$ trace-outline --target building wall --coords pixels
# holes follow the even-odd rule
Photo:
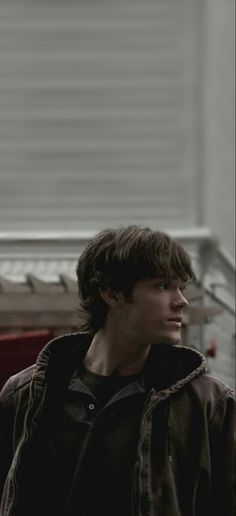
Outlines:
[[[205,22],[206,28],[204,45],[203,106],[203,133],[205,160],[206,183],[204,203],[205,207],[205,223],[217,234],[222,245],[231,255],[235,256],[235,245],[234,240],[235,228],[235,106],[235,0],[206,0],[206,17]]]
[[[146,1],[138,0],[82,3],[70,0],[65,4],[58,0],[31,3],[27,0],[2,0],[0,6],[0,64],[1,72],[0,95],[0,231],[14,230],[87,229],[95,230],[105,226],[133,222],[168,228],[207,226],[217,235],[228,252],[234,253],[234,35],[234,0],[170,0]]]
[[[206,350],[215,340],[216,346],[216,357],[208,357],[208,365],[210,373],[221,379],[222,381],[231,386],[231,388],[235,389],[235,318],[231,311],[230,313],[226,308],[223,313],[206,325],[205,330],[205,336]]]
[[[192,227],[198,224],[200,199],[196,140],[198,104],[195,94],[199,83],[198,56],[198,39],[202,37],[199,28],[198,3],[194,0],[133,0],[86,2],[51,0],[47,2],[29,2],[25,0],[2,0],[0,7],[0,65],[1,71],[0,100],[0,170],[1,176],[0,211],[0,230],[10,230],[99,229],[105,226],[134,222],[160,227]]]
[[[221,297],[214,296],[211,292],[205,291],[203,302],[204,307],[209,306],[221,308],[222,312],[216,316],[207,318],[202,326],[201,324],[190,326],[188,330],[188,345],[201,351],[207,356],[208,367],[211,374],[218,377],[222,381],[229,385],[231,388],[235,389],[235,313],[230,304],[222,303]],[[201,305],[202,301],[197,304]]]

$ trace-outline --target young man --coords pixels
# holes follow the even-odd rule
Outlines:
[[[84,315],[83,332],[63,336],[53,340],[41,352],[35,365],[9,379],[1,394],[1,443],[0,454],[2,499],[0,516],[93,516],[97,514],[105,516],[233,516],[233,393],[229,387],[207,374],[205,358],[198,352],[180,345],[183,311],[188,303],[184,295],[185,284],[194,279],[189,257],[183,248],[165,234],[148,229],[131,226],[126,228],[101,232],[89,245],[80,258],[77,269],[80,303]]]

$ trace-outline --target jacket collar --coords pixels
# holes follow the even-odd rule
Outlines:
[[[147,388],[154,388],[155,390],[166,389],[171,386],[177,384],[181,387],[193,379],[207,370],[206,361],[205,357],[199,352],[191,348],[180,346],[174,346],[167,344],[153,344],[144,368],[144,379]],[[49,384],[54,384],[63,386],[67,385],[76,364],[81,364],[90,345],[92,336],[87,333],[73,333],[58,337],[49,342],[39,354],[36,364],[33,378]]]
[[[144,369],[144,373],[147,384],[157,390],[165,389],[173,385],[178,384],[182,386],[189,382],[196,377],[207,371],[206,359],[201,353],[191,348],[178,345],[162,344],[153,344]]]

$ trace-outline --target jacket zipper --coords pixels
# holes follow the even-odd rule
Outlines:
[[[144,460],[144,456],[142,452],[141,452],[143,444],[148,420],[152,411],[163,401],[169,398],[171,393],[167,392],[162,392],[159,396],[155,396],[155,400],[151,401],[151,397],[155,392],[153,388],[146,401],[143,412],[143,417],[141,421],[140,434],[140,442],[138,448],[138,468],[137,465],[137,461],[134,470],[133,483],[134,481],[133,498],[133,516],[143,516],[142,508],[140,505],[140,501],[142,497],[143,491],[143,484],[141,476],[141,471],[143,470]],[[167,430],[167,441],[169,462],[171,465],[172,461],[170,439],[170,431],[168,425]]]

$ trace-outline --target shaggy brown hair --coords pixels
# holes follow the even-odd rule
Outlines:
[[[82,316],[84,321],[81,325],[81,330],[89,331],[94,333],[105,324],[108,306],[100,294],[100,290],[109,287],[116,291],[121,291],[128,300],[130,296],[135,283],[140,279],[153,278],[160,275],[169,278],[174,275],[185,282],[195,280],[195,275],[191,266],[190,257],[180,244],[164,233],[133,225],[124,228],[103,230],[91,241],[82,254],[79,259],[76,270],[78,281],[79,293]]]

